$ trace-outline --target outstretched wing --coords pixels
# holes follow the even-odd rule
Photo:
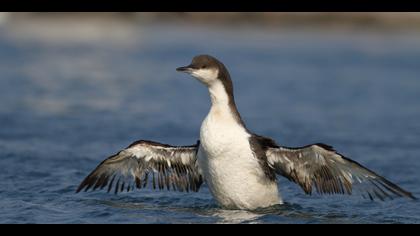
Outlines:
[[[395,197],[406,197],[414,199],[414,196],[383,177],[377,174],[358,163],[341,155],[329,146],[324,144],[314,144],[299,148],[273,147],[267,148],[266,155],[270,166],[279,174],[298,184],[307,194],[311,194],[314,188],[321,194],[351,194],[356,191],[364,197],[372,200],[376,198],[381,200],[392,199]]]
[[[92,188],[92,190],[107,188],[108,192],[114,187],[114,193],[125,191],[129,191],[135,188],[142,188],[146,187],[148,183],[152,183],[153,189],[171,189],[179,191],[198,191],[202,183],[202,177],[196,163],[196,156],[199,145],[199,140],[196,145],[188,146],[172,146],[150,141],[140,140],[132,144],[123,150],[101,162],[83,181],[75,192],[79,192],[84,189],[86,191]]]

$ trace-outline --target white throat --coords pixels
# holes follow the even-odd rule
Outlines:
[[[207,86],[209,91],[210,96],[212,105],[209,113],[210,117],[230,122],[238,123],[243,126],[244,125],[236,108],[235,104],[233,100],[233,94],[229,94],[223,82],[218,78],[219,74],[219,69],[200,69],[193,72],[192,75]],[[229,79],[228,77],[224,79]]]
[[[212,105],[213,106],[228,106],[229,104],[229,97],[225,88],[221,81],[217,81],[213,83],[208,87],[211,99]]]
[[[211,99],[211,108],[209,114],[210,119],[211,119],[217,123],[222,123],[229,124],[232,126],[236,126],[241,123],[240,116],[236,109],[234,101],[229,100],[234,98],[231,95],[230,97],[221,81],[217,81],[209,87],[209,91]]]
[[[193,76],[203,83],[207,86],[211,86],[210,85],[218,80],[218,78],[217,78],[219,73],[218,69],[213,69],[215,68],[209,69],[209,68],[207,69],[199,69],[195,70],[190,74]]]

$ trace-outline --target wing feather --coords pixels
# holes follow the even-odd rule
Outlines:
[[[323,144],[314,144],[299,148],[275,147],[269,147],[266,152],[269,164],[277,173],[298,184],[303,189],[305,193],[310,194],[315,190],[321,194],[352,194],[356,192],[368,197],[372,200],[377,199],[383,200],[398,197],[405,197],[415,199],[413,195],[381,176],[370,170],[358,163],[338,153],[330,146]]]
[[[198,191],[202,183],[202,176],[196,162],[196,156],[199,145],[199,140],[196,145],[186,146],[173,146],[145,140],[141,140],[133,143],[123,150],[101,162],[80,184],[76,192],[101,189],[108,187],[107,191],[110,192],[113,188],[115,194],[125,190],[128,192],[136,187],[137,189],[144,188],[151,182],[153,189],[163,190],[166,186],[167,191],[172,187],[173,190],[184,191]],[[149,175],[153,176],[149,180]]]

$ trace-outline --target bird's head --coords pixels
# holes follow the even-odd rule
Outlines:
[[[225,84],[227,80],[230,82],[230,77],[228,72],[224,65],[220,61],[213,57],[208,55],[199,55],[194,57],[190,65],[177,68],[176,71],[184,72],[191,75],[209,87],[215,83],[219,81]]]

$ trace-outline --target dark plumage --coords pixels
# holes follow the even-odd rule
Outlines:
[[[149,182],[148,174],[152,175],[151,183],[153,188],[163,190],[165,186],[168,191],[171,187],[177,191],[198,191],[202,183],[202,177],[196,166],[196,155],[199,142],[195,145],[187,146],[172,146],[151,141],[141,140],[133,143],[125,149],[101,162],[82,182],[79,186],[76,192],[83,190],[87,191],[93,186],[92,190],[101,189],[108,185],[108,193],[113,187],[114,179],[117,180],[114,190],[115,194],[124,190],[127,184],[127,191],[131,190],[130,186],[135,186],[140,189],[146,187]]]
[[[412,199],[416,199],[412,194],[404,190],[388,180],[354,161],[336,152],[331,146],[318,143],[298,148],[278,147],[268,147],[267,152],[268,161],[271,167],[279,174],[300,185],[306,194],[312,194],[314,187],[319,194],[353,194],[355,188],[362,194],[367,194],[371,200],[375,198],[382,200],[387,198],[392,199],[395,197],[407,197]]]

